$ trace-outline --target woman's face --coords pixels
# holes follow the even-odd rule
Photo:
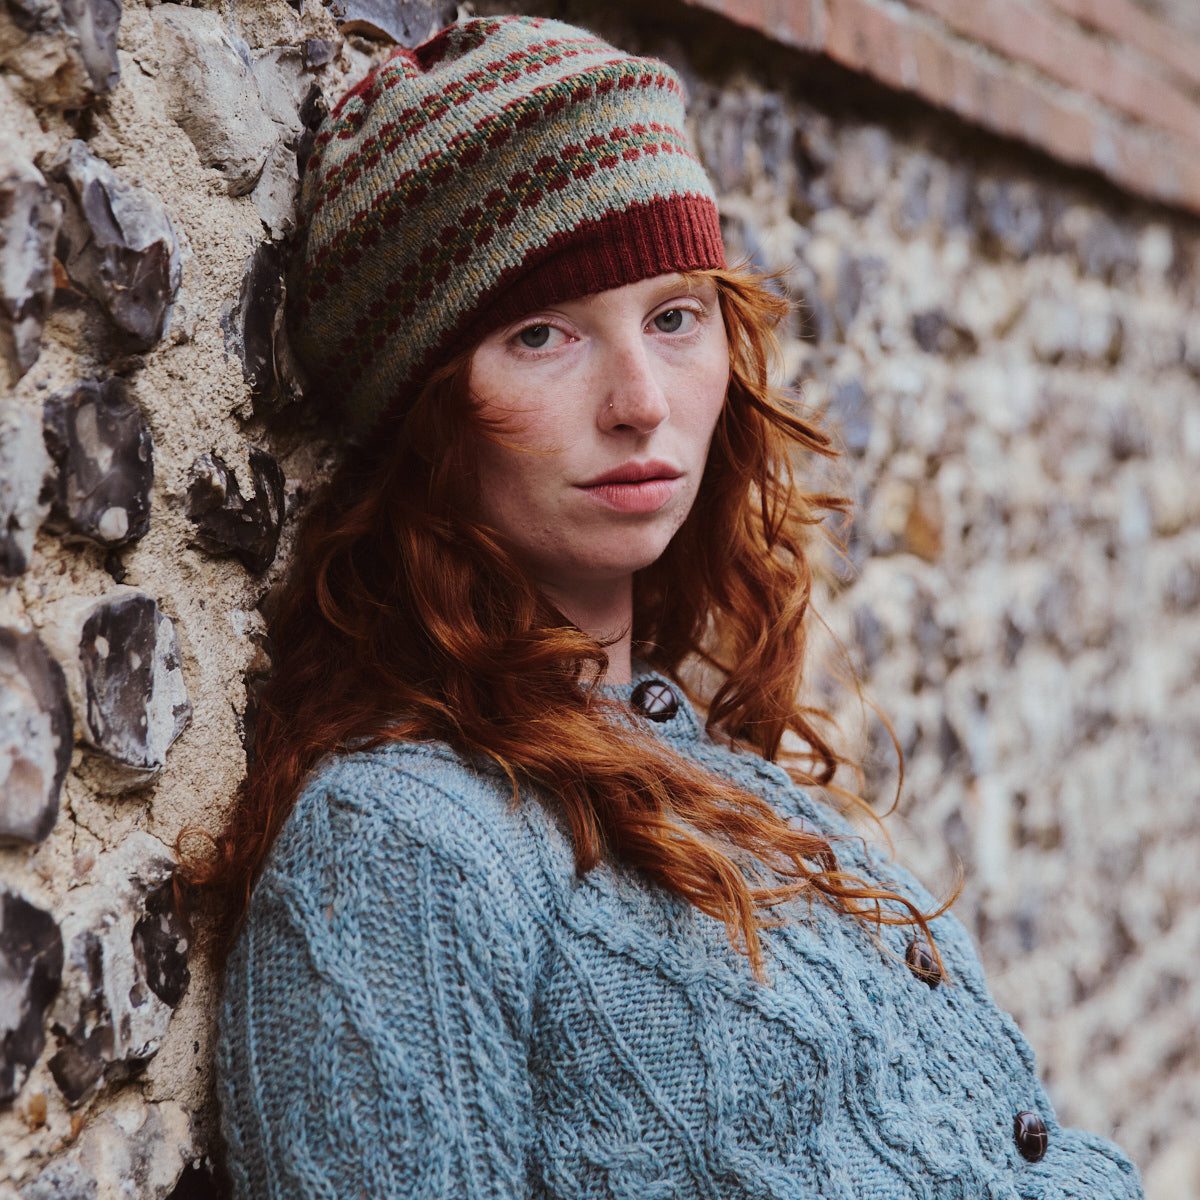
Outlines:
[[[591,589],[623,584],[661,555],[691,509],[704,471],[710,441],[725,398],[729,375],[728,345],[715,283],[672,273],[539,310],[492,333],[476,349],[470,367],[470,392],[498,440],[484,439],[480,454],[481,517],[508,538],[539,583],[561,605]]]

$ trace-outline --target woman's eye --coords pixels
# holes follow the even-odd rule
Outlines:
[[[517,339],[525,348],[536,349],[544,348],[548,344],[553,328],[547,324],[536,324],[524,328],[517,333]]]
[[[688,322],[696,320],[696,314],[689,310],[675,308],[664,311],[653,318],[653,324],[658,331],[669,334],[680,332],[684,329]]]

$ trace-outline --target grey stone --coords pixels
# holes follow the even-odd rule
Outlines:
[[[751,269],[761,274],[768,274],[771,268],[764,255],[762,233],[756,226],[740,215],[731,215],[721,214],[720,221],[723,241],[731,261],[746,261]]]
[[[43,328],[54,298],[53,266],[54,247],[63,211],[40,172],[25,160],[13,157],[0,170],[0,347],[14,380],[20,378],[38,358]]]
[[[928,156],[919,152],[910,156],[903,166],[902,175],[903,192],[893,218],[893,227],[900,236],[909,236],[918,232],[930,219],[931,211],[930,194],[933,182],[932,163]]]
[[[98,1182],[74,1160],[59,1158],[52,1161],[43,1168],[33,1182],[21,1189],[20,1200],[98,1200]]]
[[[66,953],[60,993],[48,1016],[59,1047],[47,1065],[67,1104],[80,1105],[107,1081],[123,1079],[137,1073],[158,1050],[175,1007],[188,986],[189,940],[170,899],[172,862],[156,839],[139,832],[128,836],[114,851],[101,855],[89,874],[90,882],[71,891],[61,926]]]
[[[841,337],[845,339],[862,304],[864,283],[862,271],[858,260],[848,252],[843,252],[839,260],[836,278],[833,312]]]
[[[1186,366],[1187,344],[1185,331],[1155,322],[1139,322],[1130,334],[1126,334],[1125,323],[1116,313],[1105,314],[1108,320],[1109,345],[1103,346],[1096,360],[1109,366],[1118,363],[1128,344],[1152,372],[1169,371],[1180,366]]]
[[[299,174],[296,150],[281,140],[272,147],[252,194],[252,201],[267,233],[272,239],[284,239],[297,229],[297,205],[299,189]]]
[[[0,579],[17,577],[26,570],[32,557],[35,535],[49,509],[49,500],[42,495],[45,480],[53,465],[44,445],[41,421],[36,411],[28,410],[9,400],[0,400]]]
[[[886,278],[889,266],[885,258],[878,255],[856,255],[844,251],[839,258],[834,287],[833,314],[842,338],[848,337],[851,327],[865,303],[872,308]]]
[[[831,310],[824,300],[816,283],[809,286],[796,287],[793,293],[795,302],[799,336],[804,339],[812,341],[820,345],[836,340],[837,326]]]
[[[1169,612],[1183,614],[1194,613],[1200,606],[1200,563],[1194,562],[1177,563],[1168,576],[1164,590],[1164,605]]]
[[[931,669],[933,664],[943,659],[949,631],[944,629],[936,613],[933,597],[920,588],[916,594],[915,610],[913,617],[913,633],[923,673],[928,677],[934,673]]]
[[[864,675],[869,677],[892,643],[889,632],[869,604],[863,604],[853,610],[852,617],[853,641],[858,650]]]
[[[1053,365],[1065,361],[1078,361],[1082,356],[1082,314],[1076,305],[1040,296],[1030,303],[1026,314],[1032,337],[1032,347],[1035,357],[1042,362]]]
[[[1093,222],[1080,247],[1080,255],[1084,268],[1089,274],[1096,275],[1108,282],[1118,284],[1128,281],[1136,272],[1139,262],[1137,241],[1131,231],[1110,218],[1103,216],[1098,220]]]
[[[854,582],[859,576],[872,550],[869,533],[864,515],[868,511],[872,498],[871,489],[865,485],[860,485],[854,498],[850,517],[833,514],[827,517],[824,524],[834,549],[828,564],[835,578],[845,585]]]
[[[71,140],[42,167],[64,206],[58,253],[71,280],[98,301],[115,326],[125,334],[136,349],[150,349],[164,334],[181,280],[181,256],[175,231],[164,205],[150,192],[122,181],[106,163],[92,154],[81,140]]]
[[[78,39],[79,48],[94,95],[105,95],[114,90],[119,81],[118,37],[121,14],[120,0],[61,0],[64,23]]]
[[[168,749],[189,722],[191,708],[182,671],[180,646],[174,624],[149,596],[131,590],[95,603],[81,624],[78,646],[84,707],[83,724],[86,740],[129,775],[131,783],[147,783],[164,767]]]
[[[830,183],[834,198],[855,215],[864,215],[882,199],[889,180],[892,161],[892,141],[887,131],[878,126],[850,127],[838,140],[837,151],[830,168]]]
[[[120,0],[5,0],[0,6],[0,65],[16,71],[31,83],[37,102],[55,107],[78,108],[113,90],[119,80],[118,35],[121,12]]]
[[[2,54],[10,53],[9,43],[18,44],[20,34],[27,38],[33,38],[40,34],[56,33],[61,30],[62,16],[61,7],[56,0],[5,0],[0,10],[5,32]]]
[[[944,177],[940,207],[940,224],[944,233],[971,227],[971,212],[973,200],[972,174],[969,168],[960,164],[944,165]]]
[[[226,351],[240,358],[256,409],[274,410],[299,397],[303,391],[300,369],[296,363],[288,341],[284,316],[285,288],[284,274],[286,249],[270,241],[261,243],[247,263],[237,301],[228,308],[222,317]]]
[[[284,515],[284,475],[271,454],[252,446],[249,453],[252,493],[244,498],[234,473],[218,454],[207,453],[198,457],[192,465],[186,499],[186,513],[197,529],[196,540],[205,549],[215,553],[233,553],[251,573],[263,573],[274,560]]]
[[[104,569],[116,583],[123,584],[128,576],[128,572],[116,550],[110,550],[104,560]]]
[[[177,909],[172,884],[168,880],[147,893],[144,902],[144,912],[135,925],[132,934],[132,945],[140,973],[153,993],[171,1008],[176,1008],[186,992],[190,979],[188,964],[189,948],[188,930]]]
[[[1054,224],[1054,243],[1074,256],[1085,273],[1109,283],[1119,284],[1129,281],[1138,270],[1139,260],[1137,240],[1129,229],[1102,210],[1079,205],[1065,207]]]
[[[314,84],[310,89],[300,110],[300,115],[303,126],[303,130],[297,143],[296,155],[299,172],[302,178],[313,152],[317,133],[322,122],[328,113],[328,105],[320,88]]]
[[[1124,325],[1117,313],[1104,311],[1086,310],[1081,313],[1079,332],[1079,352],[1083,361],[1107,367],[1118,365],[1123,352],[1125,341]],[[1176,344],[1169,337],[1166,341],[1168,358],[1172,346]]]
[[[1194,379],[1200,380],[1200,319],[1193,317],[1188,323],[1182,334],[1183,340],[1182,362],[1189,373]]]
[[[144,417],[121,379],[81,382],[68,391],[49,397],[44,405],[44,430],[46,445],[57,467],[50,521],[51,529],[107,547],[125,546],[141,538],[148,531],[154,473],[152,435]]]
[[[114,1031],[104,992],[103,946],[99,932],[83,929],[70,942],[67,963],[69,975],[79,993],[75,1024],[69,1029],[59,1026],[61,1046],[51,1057],[47,1065],[51,1075],[68,1105],[77,1105],[91,1094],[102,1081],[106,1063],[113,1057]]]
[[[925,352],[951,359],[955,359],[976,354],[978,347],[976,339],[970,329],[952,319],[944,309],[936,308],[915,315],[912,319],[911,330],[915,341]]]
[[[41,1054],[45,1044],[44,1016],[59,990],[63,967],[63,940],[54,917],[8,889],[0,891],[0,1066],[0,1106],[8,1106],[18,1093]]]
[[[192,141],[203,165],[221,172],[230,195],[244,195],[253,189],[280,131],[265,109],[245,41],[228,30],[222,17],[214,11],[166,3],[152,9],[158,44],[159,85],[164,90],[167,111]]]
[[[152,782],[164,765],[168,749],[190,719],[191,709],[181,665],[181,653],[174,623],[160,611],[154,599],[131,587],[117,587],[104,597],[69,596],[49,606],[41,632],[65,671],[80,738],[97,756],[93,761],[94,783],[104,791],[119,792]]]
[[[944,769],[953,769],[962,757],[964,752],[964,747],[955,729],[943,712],[939,717],[938,735],[937,742],[939,755]]]
[[[1041,193],[1035,185],[1025,182],[1012,182],[985,178],[979,181],[975,191],[972,215],[981,244],[986,252],[1025,260],[1042,247],[1046,234],[1046,222]]]
[[[1035,631],[1064,655],[1068,657],[1079,652],[1084,644],[1083,625],[1079,618],[1082,596],[1081,584],[1071,567],[1063,567],[1052,574],[1034,605]]]
[[[338,47],[335,43],[325,39],[317,38],[306,38],[302,44],[301,49],[305,66],[310,70],[314,70],[332,61],[337,55]]]
[[[297,202],[299,185],[298,148],[305,130],[303,111],[313,87],[301,49],[294,46],[275,46],[255,58],[253,68],[265,111],[277,127],[278,139],[270,150],[251,198],[271,238],[281,239],[293,233],[297,224]]]
[[[837,326],[831,309],[824,299],[816,272],[806,262],[796,262],[788,277],[788,289],[795,306],[798,337],[821,345],[837,340]]]
[[[942,838],[949,852],[951,860],[957,864],[967,877],[972,873],[975,854],[975,848],[969,825],[959,809],[955,809],[947,815],[942,825]]]
[[[20,1193],[21,1200],[159,1200],[176,1194],[172,1190],[190,1158],[195,1156],[196,1131],[190,1113],[174,1100],[143,1101],[134,1089],[127,1089],[113,1097],[113,1104],[102,1111],[89,1111],[77,1136]],[[179,1200],[229,1200],[229,1189],[218,1186],[202,1191],[178,1193]]]
[[[775,181],[780,180],[790,159],[795,136],[795,127],[788,110],[777,95],[767,94],[758,105],[755,114],[753,137],[761,156],[763,169],[768,179]]]
[[[747,189],[752,183],[748,170],[746,153],[751,115],[746,96],[730,89],[716,92],[714,110],[706,126],[711,133],[708,165],[720,191],[731,192]]]
[[[74,726],[65,673],[35,633],[0,627],[0,844],[34,844],[47,838],[57,818],[62,785],[71,761],[74,739]]]
[[[827,411],[827,415],[831,423],[840,435],[842,443],[849,452],[857,456],[865,454],[869,444],[871,432],[870,405],[859,379],[851,379],[833,386]]]
[[[1026,635],[1024,631],[1011,615],[1006,613],[1004,618],[1002,652],[1005,667],[1011,667],[1015,664],[1026,641]]]
[[[238,729],[248,768],[255,763],[257,724],[263,695],[271,678],[273,669],[269,645],[264,637],[263,644],[258,645],[255,656],[245,674],[244,681],[246,696],[245,708],[238,718]]]
[[[830,207],[833,203],[828,170],[837,153],[830,122],[824,115],[810,112],[801,112],[792,137],[791,156],[794,178],[790,196],[789,210],[794,220],[801,224],[807,223],[814,213]]]
[[[1150,452],[1150,442],[1144,419],[1139,411],[1130,404],[1122,404],[1112,410],[1109,416],[1109,446],[1112,457],[1120,463],[1136,457],[1147,457]]]
[[[331,0],[330,6],[342,31],[411,47],[425,40],[445,24],[454,19],[456,5],[449,3],[431,3],[426,0]]]
[[[312,85],[302,48],[291,45],[279,45],[270,48],[255,56],[252,65],[252,72],[258,87],[263,110],[276,125],[280,135],[293,146],[304,126],[300,112]]]

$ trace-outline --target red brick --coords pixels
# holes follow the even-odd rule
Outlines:
[[[1200,85],[1200,42],[1170,28],[1128,0],[1043,0],[1048,4],[1068,15],[1167,66],[1187,84]]]
[[[689,4],[715,11],[735,23],[760,31],[782,44],[806,50],[818,50],[822,43],[815,32],[814,7],[820,4],[821,0],[684,0]]]
[[[925,31],[917,31],[910,44],[912,53],[912,79],[908,84],[909,90],[918,92],[933,103],[954,112],[964,112],[965,101],[963,92],[973,78],[963,67],[960,56],[955,54],[943,40],[932,37]]]
[[[963,5],[960,0],[909,0],[910,5],[935,15],[960,34],[1016,61],[1027,63],[1076,91],[1091,95],[1149,125],[1162,127],[1200,146],[1200,107],[1177,89],[1113,51],[1109,45],[1060,17],[1053,17],[1016,0],[983,0]]]
[[[764,0],[769,14],[764,30],[778,41],[804,49],[814,49],[817,45],[814,11],[820,0]]]
[[[1148,194],[1200,213],[1200,161],[1193,155],[1182,153],[1178,147],[1163,146],[1160,139],[1150,139],[1142,130],[1116,125],[1108,133],[1117,151],[1118,165],[1111,175],[1132,190]]]
[[[912,69],[905,71],[905,63],[912,60],[911,32],[910,25],[903,15],[896,16],[869,0],[824,0],[826,18],[824,50],[832,58],[850,68],[868,73],[891,86],[913,89]]]
[[[1046,35],[1035,63],[1019,52],[1028,30],[1018,40],[1009,28],[1018,0],[909,0],[907,8],[892,0],[686,0],[761,31],[782,43],[822,53],[850,70],[866,74],[891,88],[907,91],[994,132],[1038,146],[1063,162],[1100,172],[1129,190],[1200,212],[1200,110],[1173,88],[1118,59],[1107,45],[1063,21],[1037,14],[1034,27]],[[1068,6],[1123,13],[1126,0],[1046,0],[1081,20]],[[1154,109],[1139,125],[1115,110]],[[1141,93],[1147,79],[1152,97],[1172,97],[1160,110]],[[1175,133],[1157,123],[1168,110]],[[1184,128],[1180,118],[1191,110],[1195,115]],[[954,33],[937,23],[954,21]],[[1097,80],[1113,85],[1106,93]]]

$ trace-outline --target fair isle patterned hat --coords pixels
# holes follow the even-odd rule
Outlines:
[[[441,354],[461,347],[531,310],[666,273],[725,266],[713,189],[684,136],[683,88],[673,70],[659,61],[629,56],[584,31],[549,19],[487,18],[453,25],[414,50],[398,50],[340,100],[321,129],[307,167],[301,202],[305,243],[289,285],[294,346],[311,378],[344,415],[347,435],[362,437],[384,412],[409,401]]]

